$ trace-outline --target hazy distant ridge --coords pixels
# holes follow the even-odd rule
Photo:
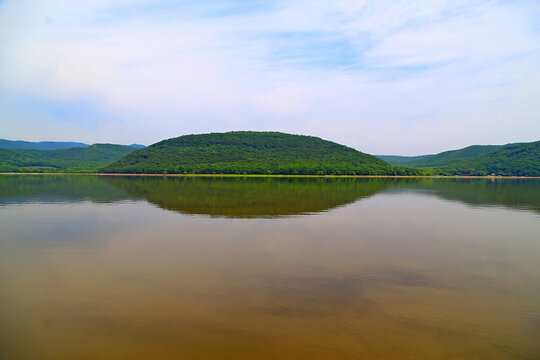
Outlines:
[[[387,162],[390,164],[395,165],[404,165],[408,164],[413,163],[418,160],[419,160],[432,156],[432,155],[409,156],[389,155],[373,155],[378,158]]]
[[[2,139],[0,139],[0,148],[9,149],[23,149],[46,150],[55,150],[71,148],[80,147],[87,147],[91,145],[79,142],[63,142],[49,141],[35,142],[16,140],[17,141]]]
[[[9,149],[22,149],[45,150],[56,150],[72,148],[79,147],[88,147],[92,145],[80,142],[71,142],[49,141],[34,142],[18,140],[14,140],[0,139],[0,148]],[[127,146],[138,149],[143,148],[146,146],[145,145],[137,144],[132,144]]]

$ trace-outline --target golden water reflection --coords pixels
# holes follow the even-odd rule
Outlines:
[[[107,181],[111,188],[102,188],[91,195],[69,190],[72,197],[33,195],[34,201],[12,195],[0,208],[0,358],[13,359],[365,359],[537,359],[540,353],[538,338],[540,331],[540,245],[540,220],[537,211],[505,206],[485,207],[462,200],[450,201],[451,196],[433,195],[431,190],[383,184],[374,192],[359,192],[358,201],[351,200],[331,211],[291,217],[214,217],[185,215],[155,207],[159,202],[133,201],[156,187],[139,185],[138,192]],[[108,190],[118,197],[112,200]]]

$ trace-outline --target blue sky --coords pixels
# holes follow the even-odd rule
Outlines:
[[[412,155],[437,152],[474,144],[494,144],[540,140],[540,3],[536,1],[403,1],[297,0],[283,1],[55,0],[0,0],[0,137],[9,139],[131,143],[150,143],[184,134],[237,130],[273,130],[318,136],[346,144],[368,153]]]

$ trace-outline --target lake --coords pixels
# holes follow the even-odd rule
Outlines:
[[[489,359],[540,359],[540,179],[440,179],[141,177],[0,175],[0,358],[5,359]]]

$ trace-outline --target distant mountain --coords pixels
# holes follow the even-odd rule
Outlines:
[[[431,155],[411,156],[412,157],[404,156],[393,156],[377,155],[377,157],[386,161],[391,164],[396,165],[420,167],[428,167],[445,166],[481,155],[492,152],[501,148],[503,145],[474,145],[462,149],[447,151],[440,153]]]
[[[15,149],[0,149],[0,172],[55,172],[59,171],[70,172],[94,172],[103,167],[135,150],[133,147],[109,144],[96,144],[86,147],[76,147],[67,149],[53,150]]]
[[[377,156],[391,164],[405,166],[428,169],[432,169],[434,174],[447,175],[492,175],[490,174],[513,176],[540,176],[540,141],[528,143],[520,143],[504,145],[474,145],[462,149],[443,152],[438,154],[412,157],[388,156]]]
[[[63,142],[49,141],[35,142],[16,140],[17,141],[2,139],[0,139],[0,148],[9,149],[23,149],[46,150],[56,150],[72,148],[77,147],[88,147],[91,145],[85,143],[77,142]],[[137,149],[144,148],[146,145],[136,144],[132,144],[127,146]]]
[[[106,173],[170,173],[227,174],[267,174],[344,175],[348,174],[375,175],[395,174],[396,172],[406,174],[408,170],[394,167],[375,157],[342,145],[315,137],[288,134],[276,132],[262,132],[241,131],[237,132],[215,133],[183,136],[162,141],[130,154],[101,170]],[[410,174],[419,174],[420,172],[413,169]]]
[[[409,156],[386,155],[385,155],[373,155],[380,159],[387,162],[392,165],[396,165],[401,166],[409,164],[414,162],[428,157],[432,156],[434,155]]]
[[[469,158],[457,161],[451,161],[444,165],[432,167],[437,171],[443,174],[454,175],[488,175],[492,174],[506,176],[540,176],[540,141],[535,142],[510,144],[499,147],[497,150]]]
[[[9,149],[23,149],[46,150],[55,150],[71,148],[78,147],[87,147],[91,145],[79,142],[63,142],[47,141],[37,142],[21,141],[19,140],[15,141],[3,139],[0,139],[0,148]]]

